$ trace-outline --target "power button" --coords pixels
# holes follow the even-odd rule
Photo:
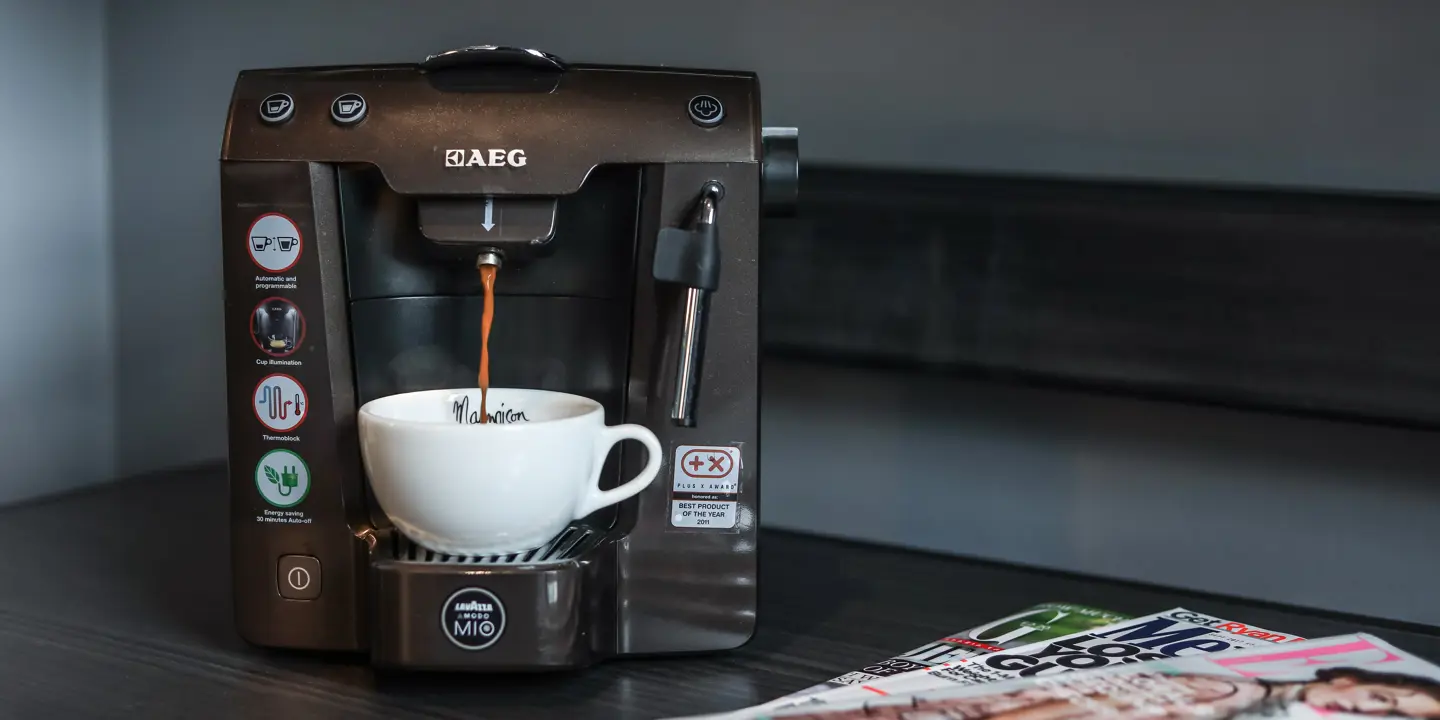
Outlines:
[[[277,587],[281,597],[294,600],[313,600],[321,595],[321,566],[319,560],[313,556],[299,555],[287,555],[279,558],[277,573]]]
[[[724,107],[717,98],[707,95],[699,95],[692,98],[688,104],[688,113],[693,122],[703,127],[715,127],[724,120]]]

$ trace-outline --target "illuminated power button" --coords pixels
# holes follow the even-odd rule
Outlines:
[[[316,557],[301,555],[286,555],[279,559],[277,571],[277,587],[281,597],[294,600],[313,600],[321,595],[321,564]]]

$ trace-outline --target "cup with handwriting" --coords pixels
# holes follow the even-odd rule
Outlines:
[[[478,388],[401,393],[366,402],[357,413],[362,460],[380,507],[402,533],[417,544],[439,553],[470,556],[518,553],[543,545],[572,522],[600,509],[632,497],[651,484],[660,469],[662,454],[657,436],[640,424],[605,425],[602,405],[590,398],[558,392],[526,389],[490,388],[483,399],[485,422],[481,422],[482,390]],[[638,475],[614,489],[603,490],[597,485],[605,460],[613,446],[627,438],[643,444],[649,459]]]

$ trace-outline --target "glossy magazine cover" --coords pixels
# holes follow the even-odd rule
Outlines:
[[[959,659],[926,670],[816,694],[811,699],[829,704],[894,694],[907,694],[955,685],[973,685],[1053,673],[1092,669],[1200,653],[1213,653],[1303,640],[1298,636],[1257,627],[1242,622],[1218,618],[1182,608],[1173,609],[1118,622],[1108,626],[1084,630],[1067,636],[1029,643],[1021,647]]]
[[[867,684],[906,673],[910,673],[976,656],[1025,646],[1042,640],[1072,635],[1090,629],[1103,627],[1128,618],[1125,614],[1075,604],[1051,602],[1039,604],[979,626],[953,633],[904,653],[766,703],[739,711],[728,716],[736,720],[806,703],[819,694],[839,688]]]
[[[1232,718],[1293,718],[1311,720],[1357,717],[1440,718],[1440,669],[1369,634],[1350,635],[1121,664],[1075,673],[1052,667],[1027,677],[984,685],[958,686],[839,704],[783,710],[769,717],[791,720],[1071,720],[1108,719],[1228,720]]]

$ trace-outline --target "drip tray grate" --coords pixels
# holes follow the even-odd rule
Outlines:
[[[437,553],[416,544],[397,531],[393,534],[392,550],[394,560],[419,563],[488,566],[549,564],[564,562],[578,557],[595,544],[601,535],[593,529],[583,526],[570,526],[544,545],[524,552],[503,555],[467,556]]]

